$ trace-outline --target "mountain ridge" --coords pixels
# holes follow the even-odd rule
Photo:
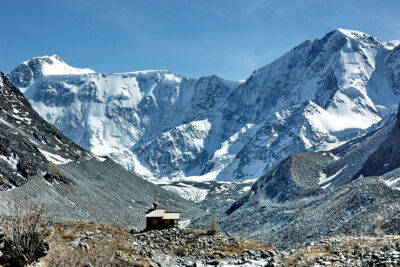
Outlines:
[[[144,71],[115,74],[49,75],[38,78],[24,93],[37,111],[74,141],[93,152],[106,154],[124,164],[127,169],[150,179],[177,179],[199,177],[203,179],[231,180],[236,181],[258,178],[292,153],[332,148],[362,134],[369,127],[378,122],[392,111],[400,100],[399,92],[398,67],[400,63],[400,50],[395,48],[396,42],[381,42],[376,38],[360,32],[337,29],[326,34],[323,38],[304,42],[268,65],[257,70],[243,82],[231,82],[215,76],[193,79],[165,71]],[[251,140],[260,149],[249,149]],[[304,112],[300,112],[297,105],[305,105]],[[269,151],[269,157],[262,153],[263,148]],[[197,135],[196,143],[190,140]],[[282,137],[275,137],[278,131]],[[194,123],[203,127],[193,127]]]

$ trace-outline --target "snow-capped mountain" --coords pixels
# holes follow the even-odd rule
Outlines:
[[[154,200],[155,193],[163,206],[180,210],[187,213],[189,220],[192,214],[198,214],[194,206],[189,202],[172,193],[129,172],[113,161],[103,157],[99,157],[79,147],[34,111],[22,93],[9,82],[2,72],[0,72],[0,209],[2,213],[7,210],[8,203],[20,199],[27,199],[46,204],[46,212],[50,212],[52,216],[68,217],[95,220],[99,222],[116,223],[123,225],[130,225],[143,226],[144,222],[143,214]]]
[[[213,179],[228,180],[258,178],[292,153],[333,148],[353,138],[391,112],[400,100],[400,49],[398,41],[384,42],[360,32],[338,29],[326,34],[323,38],[304,42],[270,64],[256,71],[244,82],[227,81],[216,76],[192,79],[166,71],[144,71],[114,74],[90,73],[87,69],[83,75],[72,71],[73,67],[64,67],[64,74],[56,56],[51,57],[57,70],[51,73],[51,65],[43,58],[36,58],[25,62],[7,75],[11,81],[20,87],[35,109],[75,142],[95,153],[109,155],[130,170],[149,178],[190,178],[196,180]],[[32,61],[43,63],[33,65]],[[40,72],[35,69],[48,69]],[[31,73],[42,73],[35,76]]]

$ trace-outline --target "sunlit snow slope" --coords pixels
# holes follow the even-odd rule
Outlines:
[[[115,74],[94,73],[90,70],[71,68],[57,56],[36,58],[24,62],[7,75],[11,81],[22,90],[33,106],[45,119],[52,123],[75,142],[97,154],[107,154],[130,170],[149,178],[205,180],[209,179],[238,180],[258,178],[290,154],[332,148],[356,136],[391,112],[400,100],[400,49],[398,41],[384,42],[360,32],[337,29],[316,40],[304,42],[270,64],[256,71],[244,82],[232,82],[213,76],[192,79],[166,71],[143,71]]]

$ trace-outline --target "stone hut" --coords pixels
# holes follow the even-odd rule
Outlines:
[[[158,203],[156,199],[153,204],[153,208],[148,210],[145,215],[146,219],[146,231],[151,230],[156,230],[172,228],[177,227],[180,219],[180,212],[167,212],[166,210],[162,209],[158,209]]]

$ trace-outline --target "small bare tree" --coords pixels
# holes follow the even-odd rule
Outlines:
[[[373,222],[373,226],[375,227],[374,231],[377,236],[382,236],[384,233],[382,229],[382,226],[385,221],[385,217],[382,215],[378,214],[374,220]]]
[[[44,209],[42,205],[24,198],[14,201],[8,203],[8,214],[3,214],[0,218],[1,224],[6,236],[2,250],[3,255],[0,259],[0,264],[7,266],[23,266],[29,263],[34,263],[37,259],[46,255],[48,250],[48,245],[45,241],[45,237],[47,233],[47,229],[41,225],[42,222]]]
[[[217,233],[218,231],[218,225],[216,219],[216,215],[214,212],[211,214],[209,226],[207,232],[207,234],[213,235]]]

